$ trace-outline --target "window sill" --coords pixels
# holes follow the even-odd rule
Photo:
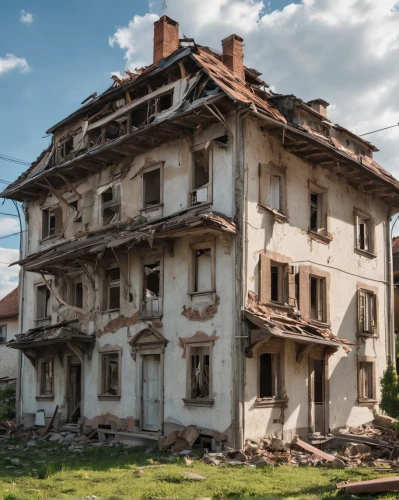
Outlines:
[[[202,398],[196,399],[189,399],[183,398],[184,404],[185,406],[190,407],[210,407],[213,405],[214,401],[213,399],[204,399],[206,398],[200,399]]]
[[[98,395],[98,400],[103,401],[119,401],[121,398],[121,396],[119,395]]]
[[[272,215],[273,215],[276,221],[281,223],[285,223],[289,221],[289,217],[284,214],[278,210],[267,206],[262,204],[258,202],[257,207],[267,211],[268,212]]]
[[[308,322],[312,325],[317,326],[315,327],[326,328],[331,328],[331,323],[329,323],[325,322],[310,318]]]
[[[292,306],[287,305],[282,303],[276,302],[269,302],[265,304],[266,307],[287,310],[287,311],[292,309]]]
[[[141,312],[141,316],[140,318],[141,320],[154,319],[162,319],[162,313],[153,314],[149,314],[147,313]]]
[[[286,407],[288,403],[288,399],[276,400],[278,399],[257,399],[255,402],[255,407],[258,408],[271,408],[276,407],[280,408],[282,407]]]
[[[358,332],[356,335],[357,337],[366,338],[376,339],[379,338],[378,334],[370,334],[363,332]]]
[[[192,296],[209,295],[216,293],[216,291],[214,290],[210,290],[208,291],[190,292],[187,293]]]
[[[54,395],[39,395],[38,397],[37,395],[35,399],[38,401],[53,401],[54,399]]]
[[[102,314],[110,314],[115,312],[119,312],[120,309],[118,308],[114,308],[116,309],[111,309],[102,311]]]
[[[328,235],[323,235],[310,230],[309,231],[308,233],[311,238],[324,244],[329,244],[332,240],[333,239],[332,236]]]
[[[366,257],[371,259],[376,258],[377,255],[371,252],[363,250],[356,248],[354,250],[356,254]]]
[[[158,204],[150,205],[139,210],[140,212],[141,213],[146,212],[155,211],[164,206],[164,203],[160,203]]]
[[[357,399],[357,406],[366,407],[372,407],[378,404],[378,400],[372,399]]]
[[[49,317],[39,318],[34,320],[36,324],[37,323],[46,321],[50,321],[51,320],[51,316],[47,316]]]
[[[53,239],[57,238],[58,235],[56,234],[48,236],[47,236],[39,240],[40,245],[42,243],[48,242],[46,241],[51,241]]]
[[[212,205],[212,201],[211,200],[207,200],[209,201],[199,203],[191,204],[189,208],[194,209],[200,209],[204,208],[209,207]]]

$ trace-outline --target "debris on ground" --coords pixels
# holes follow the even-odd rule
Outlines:
[[[337,484],[337,488],[346,493],[378,493],[395,491],[399,491],[399,475],[394,477],[384,478],[351,483],[349,482],[344,482]]]

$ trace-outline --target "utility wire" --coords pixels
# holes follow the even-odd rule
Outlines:
[[[31,164],[30,162],[20,159],[8,156],[0,153],[0,160],[8,161],[14,163],[26,166],[30,166]]]
[[[0,212],[0,215],[10,216],[15,217],[19,217],[19,215],[15,214]]]
[[[399,126],[399,123],[396,124],[391,126],[376,130],[363,134],[360,134],[360,138],[361,137],[371,134],[381,131],[382,131]]]
[[[0,237],[0,240],[3,239],[14,236],[19,235],[23,232],[26,232],[26,230],[22,230],[24,231],[19,231],[15,233],[10,234],[3,236]]]

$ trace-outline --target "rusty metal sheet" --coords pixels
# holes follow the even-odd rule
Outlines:
[[[337,484],[337,488],[346,493],[374,493],[394,491],[399,491],[399,476],[393,476],[395,477],[381,478],[377,479],[358,482],[348,483],[344,482]]]
[[[328,462],[333,462],[336,458],[336,457],[328,454],[309,444],[305,442],[298,438],[295,438],[292,442],[291,444],[296,444],[304,449],[325,460]]]

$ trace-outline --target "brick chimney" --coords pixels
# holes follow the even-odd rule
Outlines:
[[[245,81],[245,77],[243,61],[243,39],[237,35],[233,34],[222,40],[223,56],[223,62],[233,73],[237,77],[244,81]]]
[[[327,118],[327,108],[330,104],[324,100],[319,98],[319,99],[312,100],[306,103],[309,106],[321,115],[326,118]]]
[[[153,62],[156,63],[171,54],[179,48],[179,33],[178,28],[179,24],[165,15],[163,15],[159,20],[154,23],[154,34],[153,57]]]

